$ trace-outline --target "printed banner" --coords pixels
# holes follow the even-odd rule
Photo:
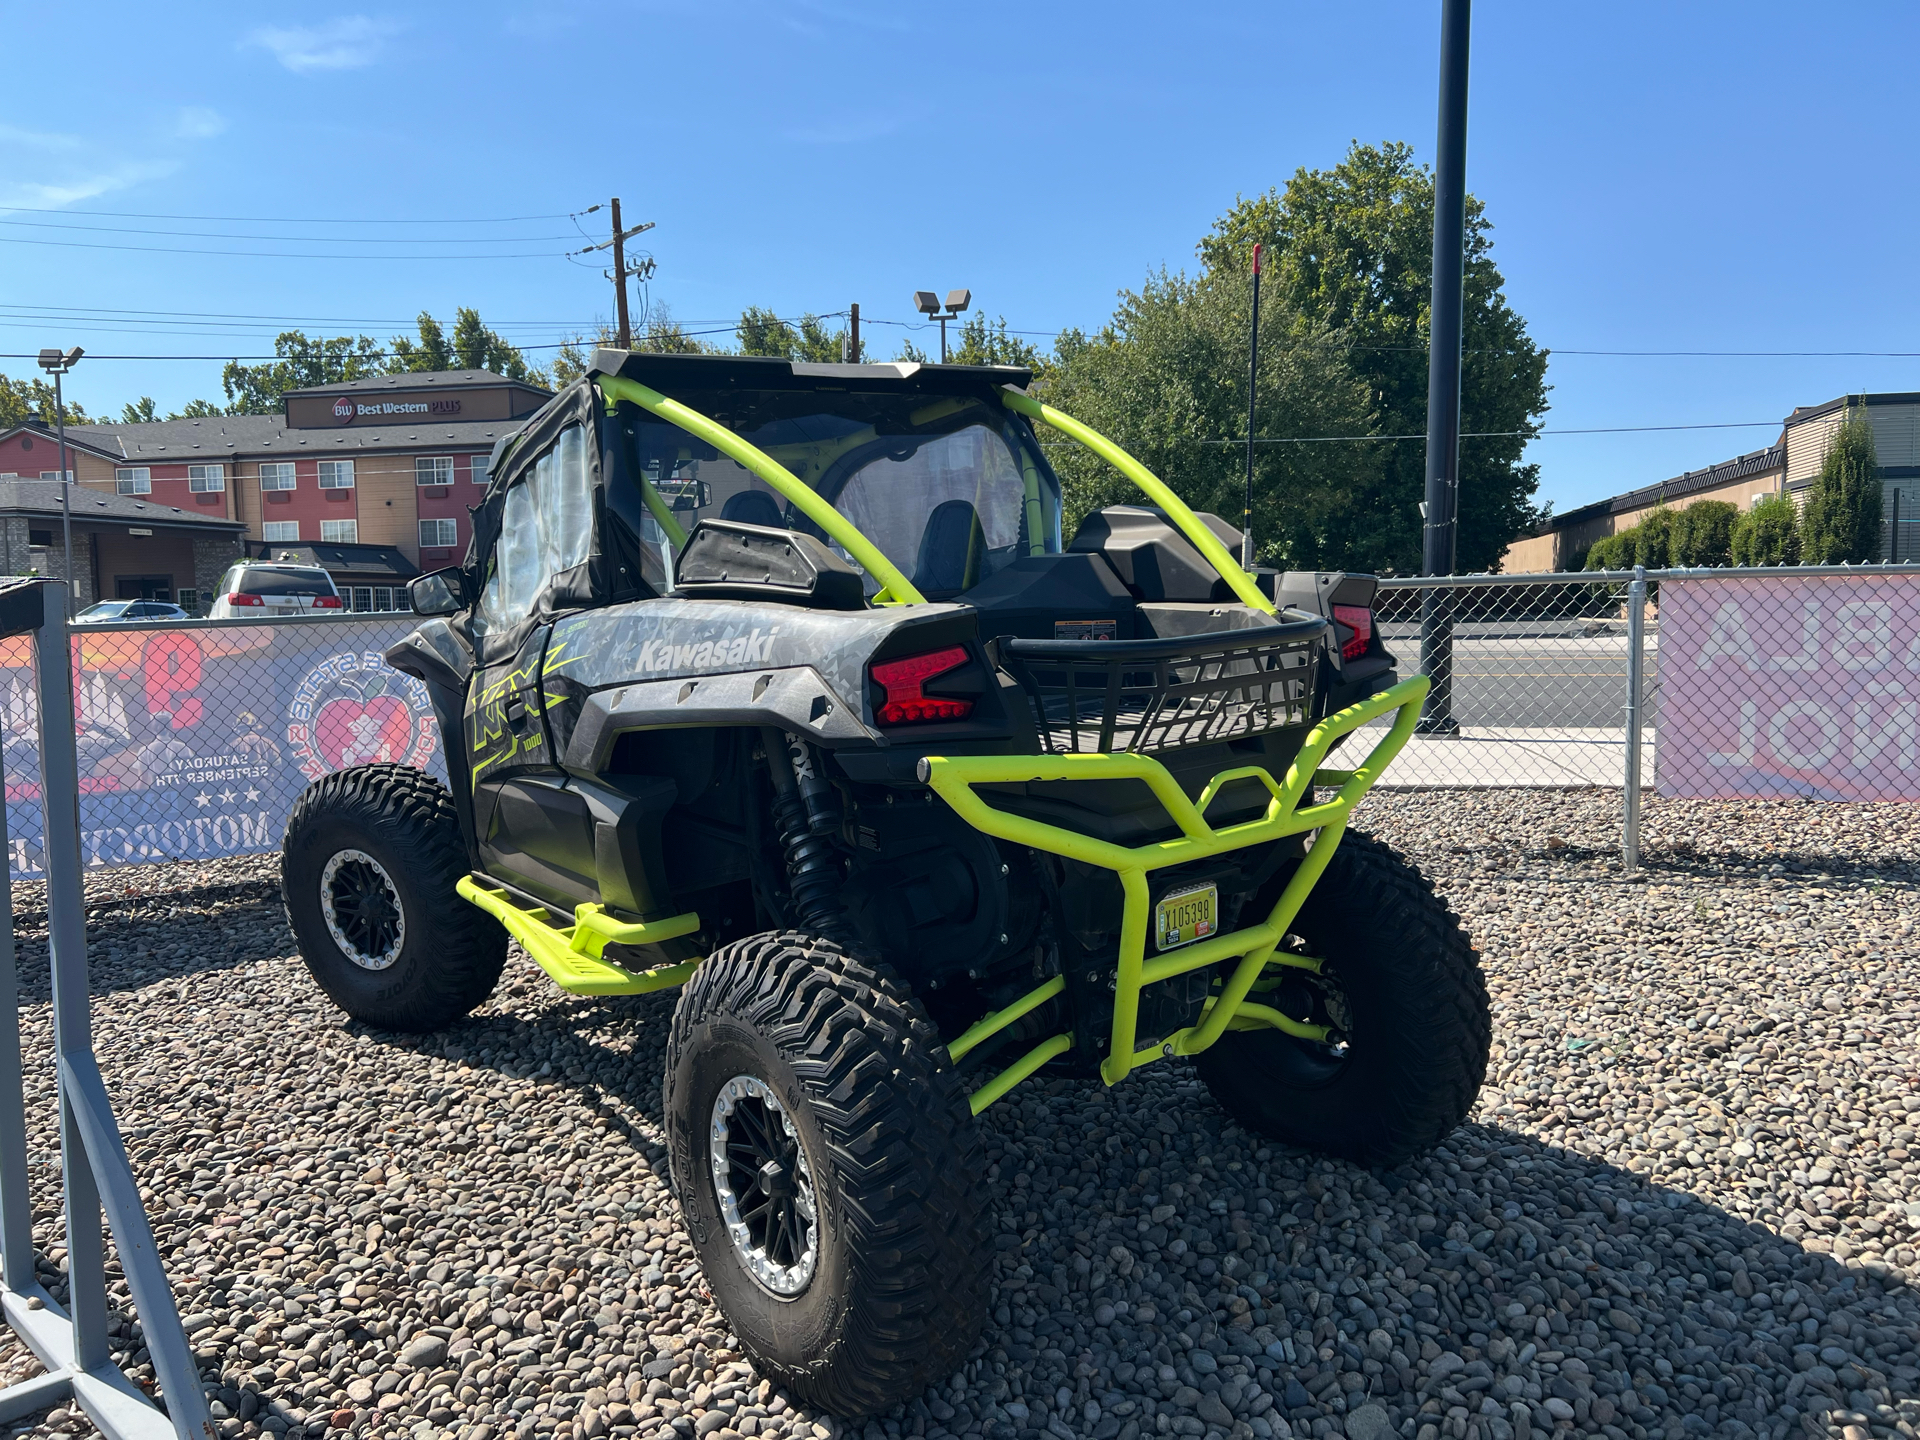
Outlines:
[[[89,868],[276,851],[292,806],[309,781],[347,766],[378,761],[406,763],[445,779],[444,759],[424,684],[387,666],[381,653],[415,625],[410,615],[328,621],[77,632],[73,646],[83,863]],[[0,704],[10,867],[15,879],[43,876],[40,775],[30,640],[0,640]]]
[[[1675,797],[1761,797],[1789,795],[1855,801],[1913,801],[1920,794],[1920,576],[1868,574],[1838,577],[1663,580],[1659,586],[1658,792]]]

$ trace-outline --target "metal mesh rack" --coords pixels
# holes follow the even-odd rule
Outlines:
[[[995,641],[996,661],[1018,681],[1027,700],[1046,753],[1146,753],[1309,724],[1319,637],[1327,630],[1324,620],[1310,618],[1251,629],[1168,639],[1105,641],[1002,639]]]

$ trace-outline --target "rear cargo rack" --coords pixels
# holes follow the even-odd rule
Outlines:
[[[1308,725],[1320,637],[1328,630],[1324,618],[1308,617],[1255,628],[1165,639],[1098,641],[999,638],[993,648],[997,663],[1016,679],[1027,699],[1045,753],[1143,753]]]

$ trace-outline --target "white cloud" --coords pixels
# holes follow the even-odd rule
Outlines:
[[[249,34],[246,43],[268,49],[283,66],[296,73],[357,68],[373,63],[378,57],[386,40],[399,28],[394,21],[351,14],[315,26],[263,27]]]
[[[111,168],[77,172],[48,181],[18,181],[0,186],[0,209],[17,207],[43,209],[58,208],[97,198],[139,183],[168,177],[179,169],[178,161],[160,160],[125,164]]]
[[[187,106],[179,111],[174,129],[174,137],[185,140],[197,140],[213,138],[224,132],[228,124],[219,113],[208,107],[200,106]]]
[[[80,148],[82,142],[78,136],[46,132],[31,131],[0,123],[0,143],[32,149],[70,151]]]

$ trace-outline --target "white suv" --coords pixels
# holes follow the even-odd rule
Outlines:
[[[329,573],[320,567],[266,562],[243,561],[232,566],[223,576],[209,612],[209,618],[264,619],[314,612],[344,612],[344,604]]]

